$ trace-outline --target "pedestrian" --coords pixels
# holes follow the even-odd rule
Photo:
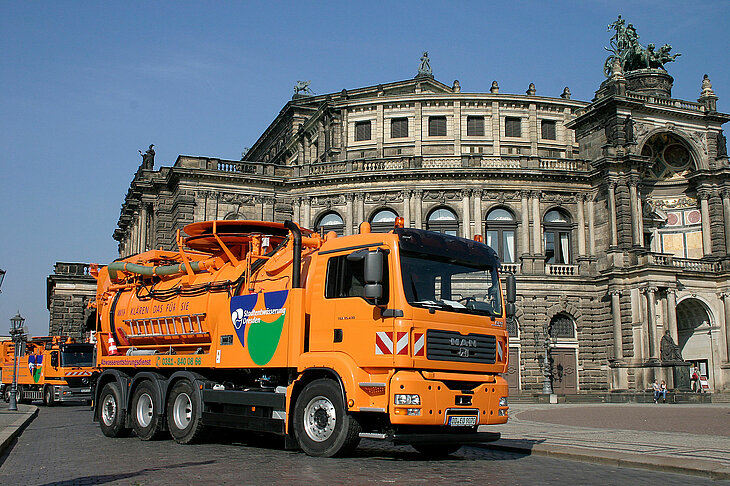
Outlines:
[[[700,392],[699,375],[699,370],[696,366],[694,364],[690,371],[691,381],[691,390],[694,392]]]
[[[658,402],[659,397],[661,394],[661,388],[659,384],[657,379],[655,379],[652,385],[654,399],[654,403],[657,404]]]
[[[666,399],[667,387],[665,380],[662,380],[660,386],[660,393],[662,397],[663,403],[666,403]]]

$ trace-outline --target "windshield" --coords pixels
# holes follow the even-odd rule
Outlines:
[[[66,345],[61,347],[60,362],[61,367],[89,367],[93,366],[92,357],[93,345],[85,344],[78,344],[74,345]]]
[[[409,304],[415,307],[429,308],[477,315],[498,316],[502,315],[502,305],[497,268],[498,262],[493,251],[485,245],[464,239],[409,229],[401,234],[400,251],[401,269],[405,294]]]

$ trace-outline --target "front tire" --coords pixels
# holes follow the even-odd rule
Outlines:
[[[46,386],[44,390],[43,401],[45,405],[49,407],[55,405],[53,387],[51,386]]]
[[[318,379],[307,385],[297,399],[294,409],[293,427],[299,444],[305,453],[311,456],[329,457],[347,454],[356,448],[360,440],[359,434],[362,429],[357,420],[345,410],[343,394],[340,388],[332,379]]]
[[[163,420],[156,409],[157,399],[157,391],[151,382],[145,381],[138,386],[133,396],[132,403],[132,416],[133,428],[138,437],[143,441],[154,440],[160,438],[163,432],[162,426]]]
[[[189,380],[181,380],[174,385],[168,397],[167,404],[167,422],[170,433],[175,441],[181,444],[187,444],[196,442],[201,438],[205,430],[201,415],[201,405],[198,393]]]
[[[125,426],[126,417],[126,413],[123,408],[121,398],[121,392],[119,386],[116,382],[110,382],[105,385],[100,394],[99,401],[100,412],[99,417],[100,427],[105,436],[114,438],[128,436],[131,430]]]

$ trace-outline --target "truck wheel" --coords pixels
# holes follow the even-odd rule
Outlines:
[[[200,413],[201,405],[197,391],[188,380],[181,380],[174,385],[168,397],[167,406],[167,422],[170,433],[175,441],[181,444],[186,444],[195,442],[201,438],[205,429]]]
[[[133,428],[139,438],[145,441],[158,439],[162,434],[163,420],[158,413],[155,406],[157,392],[151,382],[145,381],[136,388],[132,401],[132,418]]]
[[[346,413],[341,389],[334,381],[327,379],[318,379],[307,385],[297,399],[294,409],[293,426],[299,445],[305,453],[311,456],[329,457],[347,454],[356,448],[360,440],[361,427],[355,417]]]
[[[121,393],[119,386],[116,382],[110,382],[105,385],[101,392],[99,399],[100,415],[100,427],[105,436],[110,437],[124,437],[129,435],[130,429],[125,427],[126,414],[122,406],[121,399]]]
[[[411,446],[422,455],[432,458],[439,458],[448,456],[456,452],[461,448],[461,444],[419,444]]]
[[[44,398],[43,400],[45,405],[49,407],[54,405],[54,398],[53,387],[51,386],[46,386],[44,390]]]

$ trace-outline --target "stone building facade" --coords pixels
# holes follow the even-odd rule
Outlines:
[[[96,293],[96,281],[89,271],[91,265],[83,263],[57,262],[54,266],[54,273],[47,277],[47,308],[50,312],[49,335],[70,337],[80,341],[89,339],[91,331],[95,330],[95,324],[93,310],[89,308],[88,304],[94,301]]]
[[[640,69],[623,74],[619,68],[600,86],[591,102],[572,100],[567,87],[561,96],[541,96],[532,83],[523,95],[501,93],[495,81],[487,92],[462,92],[458,80],[447,86],[422,69],[414,79],[322,95],[295,94],[243,158],[239,161],[179,155],[174,165],[155,170],[142,164],[132,179],[114,235],[121,258],[154,247],[173,248],[176,231],[195,221],[218,219],[294,220],[305,227],[351,235],[366,220],[375,231],[390,231],[396,216],[404,217],[406,226],[446,232],[470,238],[480,234],[500,254],[504,270],[518,275],[518,314],[510,326],[510,386],[524,392],[543,390],[545,351],[549,357],[548,376],[556,393],[644,389],[655,377],[673,383],[672,369],[663,353],[667,333],[678,346],[683,358],[700,366],[713,390],[730,390],[730,172],[722,126],[730,117],[716,111],[717,98],[707,77],[703,80],[697,102],[671,98],[672,78],[662,69]]]

